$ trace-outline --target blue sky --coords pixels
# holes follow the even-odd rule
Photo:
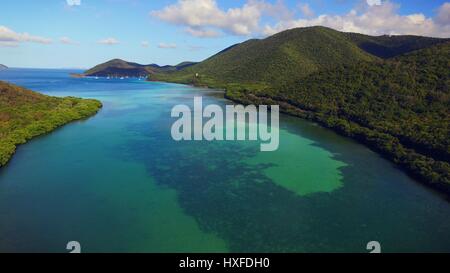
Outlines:
[[[288,28],[315,25],[323,25],[344,31],[352,31],[376,35],[387,34],[412,34],[441,37],[450,37],[450,2],[437,0],[419,1],[394,0],[390,1],[378,0],[308,0],[301,1],[253,0],[224,1],[219,0],[68,0],[19,0],[15,1],[2,1],[0,23],[0,63],[13,67],[74,68],[87,68],[113,58],[118,58],[141,63],[175,64],[184,61],[199,61],[233,44],[252,38],[262,38]]]

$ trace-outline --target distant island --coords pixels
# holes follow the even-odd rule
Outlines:
[[[183,68],[165,71],[157,70],[149,74],[148,80],[180,83],[226,89],[226,98],[245,104],[279,104],[285,113],[312,120],[341,134],[352,138],[370,147],[401,167],[411,175],[431,186],[450,193],[450,85],[448,65],[450,61],[450,39],[443,39],[415,36],[371,36],[354,33],[346,33],[323,27],[308,27],[288,30],[262,40],[254,39],[232,46],[198,64],[193,64]]]
[[[8,67],[2,64],[0,64],[0,70],[8,69]]]
[[[25,143],[32,138],[49,132],[63,125],[72,121],[86,118],[93,115],[103,106],[99,101],[90,99],[83,99],[71,97],[60,98],[47,96],[15,85],[0,81],[0,167],[6,164],[15,152],[17,145]]]
[[[85,77],[89,76],[94,77],[108,77],[112,78],[129,77],[138,77],[145,78],[152,74],[173,71],[177,71],[186,68],[197,63],[192,62],[184,62],[174,66],[167,65],[165,66],[160,66],[156,64],[143,65],[137,63],[129,62],[119,59],[114,59],[107,62],[98,65],[86,71],[82,74],[73,74],[74,77]]]

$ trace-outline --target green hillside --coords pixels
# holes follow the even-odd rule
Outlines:
[[[345,33],[345,35],[359,47],[363,50],[371,54],[385,59],[390,58],[410,52],[431,46],[435,45],[449,39],[444,39],[416,36],[407,35],[401,36],[391,36],[387,35],[379,36],[372,36],[354,33]]]
[[[223,87],[230,83],[250,84],[265,87],[277,82],[291,82],[304,77],[314,72],[334,66],[354,64],[363,61],[374,61],[387,56],[394,56],[432,45],[444,41],[441,39],[427,38],[415,36],[385,36],[375,37],[358,34],[344,33],[325,27],[309,27],[289,30],[282,32],[262,40],[251,40],[231,47],[215,55],[200,63],[178,71],[167,73],[158,73],[150,75],[150,79],[211,86]]]
[[[180,71],[151,75],[149,79],[225,88],[227,97],[238,102],[253,104],[280,104],[283,111],[301,117],[311,119],[344,135],[352,137],[378,151],[401,166],[411,174],[423,181],[450,193],[450,89],[450,40],[411,36],[383,36],[375,37],[351,33],[344,33],[322,27],[313,27],[288,30],[263,40],[252,40],[232,47],[211,57],[203,62]]]
[[[209,83],[213,82],[224,84],[232,82],[247,83],[255,83],[267,85],[275,81],[292,81],[336,63],[350,63],[365,60],[373,60],[375,57],[363,51],[345,37],[338,32],[327,28],[315,27],[282,32],[263,40],[250,40],[217,54],[201,63],[168,75],[178,81],[185,82],[192,81],[197,72],[201,82]],[[154,79],[159,79],[156,74]]]
[[[93,115],[99,110],[102,105],[99,101],[76,98],[72,97],[60,98],[47,96],[4,82],[0,81],[0,167],[6,164],[14,153],[17,145],[22,144],[26,142],[33,137],[47,133],[71,121],[82,119]]]
[[[450,69],[450,43],[447,42],[391,59],[338,66],[314,73],[293,83],[278,83],[272,87],[259,91],[238,86],[229,88],[226,93],[229,98],[246,103],[280,103],[285,112],[314,120],[343,134],[354,138],[368,145],[402,166],[411,174],[422,180],[450,193]]]
[[[449,68],[450,56],[450,43],[445,43],[401,56],[389,61],[371,62],[363,62],[356,65],[345,66],[313,74],[292,85],[281,85],[271,91],[266,90],[266,95],[275,96],[282,101],[296,101],[304,109],[311,109],[315,112],[341,117],[365,127],[388,133],[401,139],[407,146],[411,146],[436,159],[450,161],[449,115],[450,97],[450,72]]]
[[[114,59],[107,62],[98,65],[88,70],[83,73],[84,76],[112,77],[146,77],[151,74],[158,73],[173,71],[177,71],[184,68],[188,67],[196,63],[191,62],[184,62],[174,66],[166,65],[168,66],[160,66],[155,64],[145,65],[140,64],[126,61],[119,59]]]

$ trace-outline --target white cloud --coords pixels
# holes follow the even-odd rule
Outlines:
[[[80,6],[81,4],[81,0],[66,0],[67,5],[70,6]]]
[[[120,43],[117,39],[113,38],[108,38],[98,41],[99,44],[108,45],[116,45]]]
[[[165,49],[173,49],[177,48],[177,45],[172,43],[169,44],[165,43],[160,43],[158,46],[158,48]]]
[[[441,25],[445,26],[449,26],[450,24],[450,2],[447,2],[440,6],[437,12],[436,18],[436,22]]]
[[[309,18],[314,16],[315,14],[313,10],[312,10],[308,4],[299,4],[298,6],[301,12],[305,17]]]
[[[27,33],[18,33],[4,26],[0,26],[0,46],[17,47],[21,43],[26,42],[30,42],[44,44],[48,44],[52,43],[52,40],[50,39],[38,36],[34,36]]]
[[[143,41],[142,43],[141,41],[141,46],[146,48],[150,47],[148,46],[150,45],[148,41]]]
[[[382,4],[381,0],[366,0],[366,1],[369,6],[380,5]]]
[[[344,15],[320,15],[314,18],[291,20],[281,21],[274,25],[266,25],[263,33],[266,35],[271,35],[284,30],[297,27],[304,27],[320,25],[330,27],[341,31],[362,33],[372,35],[381,35],[385,34],[394,35],[404,35],[408,34],[441,37],[450,37],[450,27],[448,23],[442,24],[437,24],[433,19],[427,17],[421,13],[405,15],[398,14],[398,10],[399,6],[391,2],[381,2],[380,5],[369,5],[364,9],[360,11],[352,10]],[[448,17],[448,7],[444,4],[439,10],[438,16],[435,20],[445,21],[446,13]]]
[[[284,5],[282,0],[277,1],[274,5],[264,0],[247,0],[244,5],[226,10],[219,7],[216,0],[178,0],[177,2],[162,9],[149,13],[154,17],[169,23],[185,27],[185,32],[196,37],[215,37],[223,32],[235,35],[255,36],[270,35],[289,28],[320,25],[330,27],[341,31],[356,32],[373,35],[394,34],[405,34],[444,37],[450,37],[450,2],[444,3],[437,11],[436,18],[428,17],[421,13],[409,14],[399,14],[398,10],[399,6],[392,1],[382,0],[368,0],[362,1],[363,5],[358,5],[353,9],[342,15],[324,14],[316,16],[308,4],[298,4],[298,7],[304,18],[294,18],[294,12]],[[261,25],[261,21],[264,16],[271,17],[274,24]]]
[[[217,37],[221,35],[220,33],[214,30],[208,29],[199,28],[187,27],[185,30],[185,32],[193,36],[203,38],[208,38]]]
[[[170,5],[159,11],[153,11],[149,14],[159,19],[172,24],[187,26],[191,28],[191,34],[195,35],[204,34],[206,28],[217,28],[225,32],[237,35],[249,35],[258,30],[261,17],[265,12],[270,13],[280,6],[269,4],[263,1],[250,0],[240,8],[231,8],[227,10],[222,10],[217,4],[216,0],[179,0],[176,4]],[[211,36],[212,32],[207,33]]]
[[[79,43],[67,37],[62,37],[61,36],[60,41],[62,44],[71,45],[79,45]]]
[[[262,15],[264,15],[280,20],[292,19],[295,15],[295,10],[290,9],[290,8],[285,5],[283,0],[277,0],[274,4],[268,3],[264,0],[254,0],[253,3],[254,5],[258,6],[261,11],[262,11]],[[298,4],[299,7],[302,4]],[[248,1],[251,2],[253,1]]]
[[[0,47],[18,47],[19,44],[15,42],[4,41],[0,41]]]

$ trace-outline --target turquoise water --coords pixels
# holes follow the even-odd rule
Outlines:
[[[258,142],[174,142],[169,133],[174,120],[170,116],[171,107],[181,104],[193,105],[193,96],[203,96],[203,103],[226,104],[221,92],[165,83],[152,83],[134,80],[78,79],[69,78],[67,70],[49,70],[13,69],[0,72],[0,78],[50,95],[95,98],[103,101],[104,107],[96,116],[84,121],[75,122],[21,146],[9,164],[0,170],[0,252],[64,252],[68,241],[80,241],[83,252],[366,252],[366,242],[377,240],[385,252],[450,252],[450,204],[443,197],[414,181],[390,163],[363,146],[307,121],[281,115],[280,148],[275,152],[260,152]]]

